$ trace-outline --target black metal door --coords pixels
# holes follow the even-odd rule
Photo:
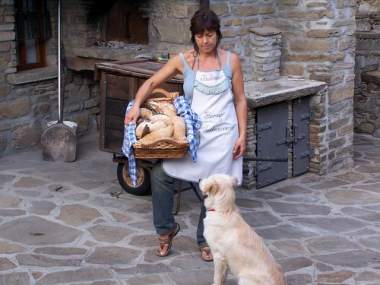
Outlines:
[[[288,175],[288,127],[288,102],[271,105],[257,109],[257,156],[258,160],[256,166],[257,184],[256,188],[260,188],[281,180],[287,179]],[[267,160],[284,160],[282,161],[260,161],[260,159]]]
[[[308,171],[309,167],[310,154],[309,137],[310,108],[310,97],[303,97],[293,101],[293,176],[300,175]]]

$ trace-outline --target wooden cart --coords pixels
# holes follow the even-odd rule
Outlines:
[[[129,178],[127,160],[121,151],[124,132],[124,119],[126,107],[131,99],[133,99],[139,87],[158,70],[162,67],[164,63],[148,60],[137,60],[133,61],[121,61],[106,63],[100,63],[95,65],[95,76],[96,80],[100,81],[100,131],[99,144],[100,150],[113,153],[113,161],[118,163],[117,176],[120,184],[127,192],[136,195],[146,195],[150,193],[150,180],[149,169],[152,162],[139,160],[138,163],[138,182],[136,187],[133,187]],[[169,91],[175,91],[183,93],[182,87],[183,79],[182,75],[178,75],[159,86]]]

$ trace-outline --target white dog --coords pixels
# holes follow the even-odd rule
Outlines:
[[[205,228],[204,235],[210,247],[214,260],[214,281],[213,285],[219,285],[223,284],[226,273],[227,267],[238,280],[238,285],[285,285],[286,283],[281,266],[275,260],[261,239],[242,218],[235,204],[235,195],[234,186],[236,186],[236,178],[221,174],[216,174],[200,181],[200,188],[204,196],[207,213],[204,223]]]

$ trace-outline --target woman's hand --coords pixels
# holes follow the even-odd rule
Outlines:
[[[239,137],[234,146],[233,151],[233,159],[236,160],[241,157],[244,153],[246,149],[246,141],[245,137]]]
[[[125,117],[124,124],[127,125],[132,122],[132,123],[136,123],[138,119],[140,116],[140,108],[136,105],[134,105],[129,111],[126,115]]]

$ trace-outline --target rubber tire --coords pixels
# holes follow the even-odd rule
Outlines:
[[[141,184],[136,187],[134,187],[127,182],[124,177],[123,172],[124,171],[128,171],[127,165],[123,163],[118,163],[117,172],[118,181],[122,187],[127,193],[138,196],[144,196],[149,195],[151,194],[150,179],[150,171],[142,167],[144,175],[144,179]]]

